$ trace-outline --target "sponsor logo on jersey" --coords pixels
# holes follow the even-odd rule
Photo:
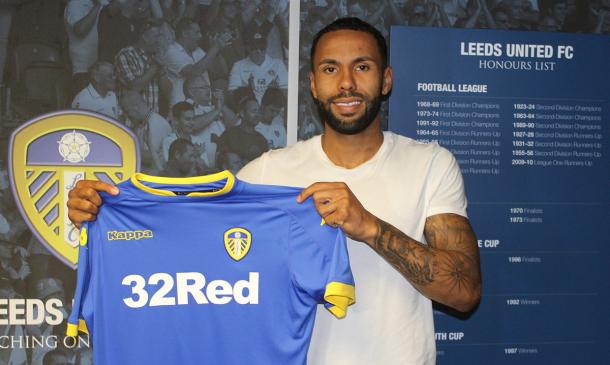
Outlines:
[[[82,179],[99,180],[115,184],[127,178],[137,171],[139,167],[138,141],[131,131],[106,117],[94,113],[73,110],[57,112],[40,116],[27,122],[14,131],[10,138],[9,153],[9,176],[12,190],[20,212],[31,230],[50,251],[68,266],[76,268],[78,257],[79,229],[70,222],[66,205],[69,191]]]
[[[251,233],[247,230],[243,228],[236,228],[238,227],[227,230],[224,234],[224,245],[226,250],[230,257],[236,261],[239,261],[244,258],[249,251],[251,246],[252,238]]]
[[[119,231],[113,230],[115,231],[107,231],[107,238],[109,241],[116,240],[138,240],[150,238],[153,238],[153,232],[150,230],[143,230],[123,231]]]
[[[254,305],[259,303],[259,272],[248,272],[248,280],[239,280],[232,284],[228,281],[219,279],[208,281],[204,274],[199,272],[181,272],[173,274],[160,272],[151,275],[147,278],[137,274],[128,275],[123,278],[122,285],[129,287],[131,291],[130,296],[123,298],[123,302],[130,308],[135,308],[197,304],[208,304],[223,305],[232,302],[242,305]]]

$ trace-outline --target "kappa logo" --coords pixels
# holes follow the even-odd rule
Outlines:
[[[109,241],[118,240],[138,240],[150,238],[153,238],[153,232],[150,230],[145,230],[123,231],[118,231],[108,231],[107,236]]]

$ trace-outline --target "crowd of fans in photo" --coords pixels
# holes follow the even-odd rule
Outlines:
[[[286,146],[286,126],[289,0],[0,0],[0,145],[7,147],[10,132],[28,119],[45,112],[71,108],[95,112],[116,120],[132,130],[139,140],[143,173],[177,177],[199,175],[226,169],[236,172],[245,164],[266,151]],[[324,25],[339,17],[357,16],[373,24],[387,37],[391,25],[596,33],[610,35],[610,0],[302,0],[300,4],[300,24],[298,139],[306,139],[323,131],[309,91],[309,52],[313,36]],[[74,290],[74,272],[60,264],[32,234],[20,216],[9,186],[5,154],[0,156],[0,298],[60,299],[69,313],[67,294]],[[91,364],[90,348],[75,352],[49,348],[23,349],[0,349],[0,363],[27,364]],[[60,334],[66,327],[43,325],[0,325],[0,336]]]
[[[7,146],[9,132],[27,120],[43,113],[66,109],[79,109],[104,115],[130,128],[137,137],[140,145],[141,172],[178,177],[206,174],[225,169],[236,172],[246,163],[268,150],[286,146],[285,104],[287,96],[288,0],[255,1],[207,0],[0,0],[0,77],[2,109],[0,115],[1,145]],[[0,299],[36,298],[45,302],[55,298],[62,302],[65,320],[70,310],[68,295],[74,291],[74,273],[56,260],[29,230],[20,216],[10,190],[6,168],[6,155],[1,155],[0,196]],[[61,340],[65,325],[0,325],[0,336],[58,336],[57,349],[46,346],[31,348],[2,344],[0,363],[23,364],[91,364],[90,348],[65,352]]]
[[[9,100],[10,112],[22,115],[39,114],[42,109],[53,110],[71,108],[97,112],[125,124],[135,132],[142,147],[142,171],[153,174],[163,171],[179,173],[167,165],[168,159],[182,156],[169,156],[170,140],[187,139],[197,151],[197,168],[189,172],[202,174],[224,169],[216,162],[240,158],[234,165],[239,167],[266,150],[286,146],[285,108],[287,89],[288,0],[254,1],[210,0],[10,0],[10,21],[5,48],[4,101]],[[223,134],[236,131],[250,140],[265,139],[265,145],[244,155],[242,143]],[[48,105],[37,100],[40,88],[47,89]],[[253,128],[242,121],[253,118]],[[35,52],[41,59],[32,59]],[[225,142],[217,149],[219,140]],[[190,112],[184,104],[192,106]],[[5,93],[10,89],[10,99]],[[189,124],[183,119],[193,119]]]

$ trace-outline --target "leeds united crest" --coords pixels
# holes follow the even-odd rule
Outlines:
[[[245,257],[249,250],[250,250],[252,239],[251,233],[247,230],[243,228],[231,228],[224,233],[224,245],[227,252],[235,261],[238,261]]]
[[[69,190],[81,179],[100,180],[115,184],[129,177],[139,168],[138,144],[134,134],[116,122],[98,114],[81,111],[62,111],[41,116],[26,123],[14,131],[10,139],[9,158],[9,175],[14,196],[22,216],[34,234],[57,257],[72,268],[76,267],[78,257],[79,231],[69,220],[66,204]]]

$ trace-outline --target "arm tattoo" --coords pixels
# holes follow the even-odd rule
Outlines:
[[[458,215],[450,214],[441,214],[427,218],[424,232],[428,245],[423,244],[411,238],[387,222],[377,219],[378,230],[372,248],[402,274],[419,290],[425,295],[444,304],[452,305],[452,301],[462,298],[476,297],[480,291],[479,253],[474,234],[467,219]]]
[[[383,257],[395,268],[409,279],[413,283],[417,285],[425,285],[434,281],[437,274],[434,259],[434,253],[427,247],[412,239],[393,226],[378,218],[378,232],[374,242],[374,249]]]

